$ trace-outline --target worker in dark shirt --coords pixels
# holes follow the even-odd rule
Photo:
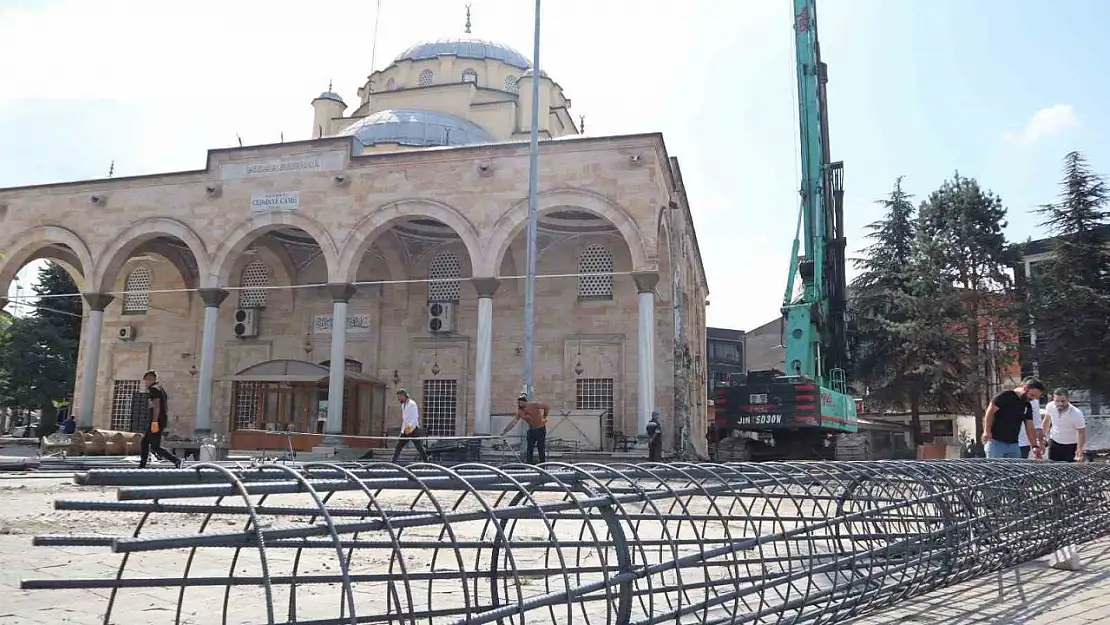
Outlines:
[[[538,460],[542,465],[546,460],[546,428],[550,407],[545,403],[530,401],[526,393],[522,393],[517,400],[518,409],[512,420],[504,429],[500,436],[504,437],[521,419],[528,424],[526,461],[530,464],[534,463],[534,454],[538,454]]]
[[[157,381],[157,374],[153,371],[147,371],[142,378],[147,389],[149,404],[150,416],[148,425],[141,441],[141,452],[139,468],[146,468],[151,451],[160,458],[172,463],[179,469],[183,462],[170,452],[161,447],[161,438],[168,424],[167,409],[167,394]]]
[[[660,415],[658,411],[653,411],[649,422],[646,427],[646,431],[648,438],[649,461],[654,462],[662,462],[662,429],[659,420]]]
[[[992,400],[985,413],[982,440],[988,458],[1021,458],[1019,435],[1020,429],[1025,428],[1028,440],[1032,441],[1036,440],[1032,410],[1031,400],[1039,400],[1045,392],[1045,385],[1035,378],[1026,378],[1018,388],[1001,392]]]

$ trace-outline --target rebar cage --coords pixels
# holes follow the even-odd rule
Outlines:
[[[549,463],[539,466],[339,464],[264,465],[241,470],[203,463],[182,470],[93,470],[76,476],[79,484],[118,487],[116,500],[58,500],[55,509],[133,514],[137,520],[130,535],[49,535],[34,538],[37,546],[107,547],[121,556],[117,567],[101,578],[24,580],[23,589],[102,589],[106,602],[102,623],[251,623],[317,625],[374,623],[650,625],[656,623],[834,623],[885,607],[912,596],[1048,554],[1066,545],[1110,534],[1110,465],[963,460],[931,462],[896,462],[606,465]],[[171,607],[163,618],[138,614],[151,596]]]

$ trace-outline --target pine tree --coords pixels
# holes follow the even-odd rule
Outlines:
[[[1059,202],[1042,206],[1038,211],[1044,218],[1042,225],[1049,229],[1054,237],[1049,258],[1037,263],[1031,282],[1030,310],[1037,336],[1035,356],[1042,374],[1057,383],[1106,395],[1110,390],[1110,269],[1110,191],[1104,178],[1093,172],[1082,155],[1076,151],[1065,155]]]
[[[980,413],[989,399],[987,395],[988,368],[990,359],[983,349],[985,321],[1016,327],[1017,313],[1009,270],[1017,261],[1017,249],[1007,242],[1003,230],[1006,226],[1006,209],[999,197],[988,190],[983,189],[975,179],[963,177],[958,172],[928,197],[919,210],[921,234],[935,246],[936,264],[945,278],[956,287],[962,307],[957,324],[965,340],[968,370],[967,393],[963,394],[968,403],[964,408]]]
[[[57,404],[70,397],[74,385],[81,326],[81,302],[79,297],[54,298],[50,297],[39,301],[39,307],[32,316],[13,319],[6,332],[0,335],[0,404],[13,408],[41,410],[40,435],[50,434],[56,426]],[[52,262],[40,271],[35,293],[40,296],[75,294],[78,290],[74,282],[65,271]]]

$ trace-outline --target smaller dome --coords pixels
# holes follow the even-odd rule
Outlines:
[[[413,147],[458,146],[495,142],[493,136],[482,127],[468,120],[441,112],[412,109],[397,109],[377,112],[361,119],[339,132],[337,136],[355,136],[365,147],[380,144],[395,144]]]
[[[345,105],[345,103],[340,95],[336,93],[329,91],[325,91],[318,96],[314,101],[319,100],[331,100]]]
[[[418,61],[434,59],[442,55],[479,60],[492,59],[520,69],[528,69],[533,65],[523,54],[508,46],[494,42],[471,38],[462,38],[458,39],[443,39],[435,41],[426,41],[413,46],[394,59],[394,64],[406,60]]]

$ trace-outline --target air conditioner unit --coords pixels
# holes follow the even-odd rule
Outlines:
[[[236,337],[241,338],[253,338],[258,336],[258,309],[236,309],[234,313],[234,321],[233,332]]]
[[[134,326],[123,326],[118,329],[118,339],[122,341],[130,341],[135,339],[136,333]]]
[[[427,307],[428,319],[428,329],[430,333],[437,334],[452,333],[455,329],[455,304],[442,302],[429,302]]]

